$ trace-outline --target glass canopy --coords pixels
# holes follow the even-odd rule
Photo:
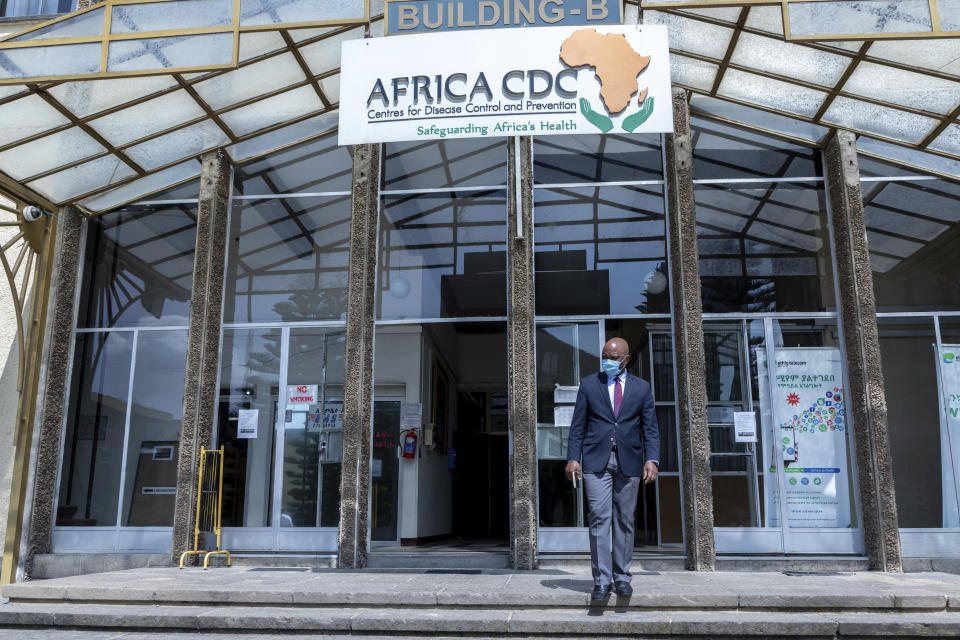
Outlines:
[[[0,41],[0,72],[9,84],[0,84],[0,184],[22,186],[55,205],[74,203],[86,214],[101,213],[198,177],[201,153],[221,148],[237,166],[336,129],[338,119],[340,43],[345,40],[383,35],[383,0],[293,0],[110,0]],[[669,27],[673,83],[687,90],[693,114],[821,147],[839,127],[859,133],[858,148],[863,154],[955,178],[960,175],[960,38],[789,42],[784,34],[782,5],[778,3],[698,8],[674,2],[670,8],[642,9],[642,21]],[[641,11],[635,0],[626,0],[625,22],[638,23]],[[319,14],[336,24],[306,23],[305,19]],[[96,63],[84,51],[96,47]],[[76,75],[75,79],[55,78],[56,73]]]

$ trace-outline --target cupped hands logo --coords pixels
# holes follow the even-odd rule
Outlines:
[[[649,65],[652,56],[642,56],[633,49],[624,35],[619,33],[599,34],[594,28],[577,30],[561,44],[560,59],[571,68],[591,66],[601,85],[600,96],[604,107],[598,110],[586,97],[579,98],[579,108],[584,117],[604,134],[610,131],[615,127],[613,118],[623,113],[631,103],[634,94],[638,94],[637,103],[640,107],[638,111],[625,116],[620,123],[621,129],[632,132],[643,124],[654,112],[654,96],[648,96],[648,88],[640,90],[637,78]]]

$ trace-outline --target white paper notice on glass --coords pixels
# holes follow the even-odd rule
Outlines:
[[[734,412],[735,442],[757,442],[756,412]]]
[[[420,429],[422,421],[422,403],[402,403],[401,408],[401,413],[400,426],[401,430],[410,429]]]
[[[554,408],[554,426],[559,427],[571,427],[574,408],[573,406],[558,406]]]
[[[258,437],[258,418],[259,410],[253,409],[251,410],[239,410],[238,415],[237,437],[240,438],[254,439]]]

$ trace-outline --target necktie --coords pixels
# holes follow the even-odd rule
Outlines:
[[[614,393],[614,412],[615,416],[618,416],[621,405],[622,399],[622,383],[619,375],[616,379]]]

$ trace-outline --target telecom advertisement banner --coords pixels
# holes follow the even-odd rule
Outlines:
[[[774,442],[768,446],[774,456],[781,456],[784,465],[787,507],[789,514],[788,526],[798,528],[843,528],[851,526],[851,509],[848,484],[847,419],[840,350],[835,348],[776,348],[775,353],[773,392],[769,392],[769,373],[764,349],[757,350],[761,410],[765,421],[772,420]],[[770,458],[766,479],[768,486],[766,507],[771,526],[779,526],[775,458]]]
[[[940,383],[941,425],[941,446],[943,510],[943,527],[960,528],[960,512],[958,506],[955,473],[960,470],[960,345],[943,344],[938,351],[938,375]]]

